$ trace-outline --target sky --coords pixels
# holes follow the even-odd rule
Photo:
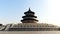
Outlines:
[[[13,23],[11,24],[17,23],[21,23],[20,19],[21,20],[22,20],[22,16],[24,16],[24,12],[28,11],[29,7],[34,13],[35,11],[35,15],[39,18],[37,18],[39,21],[39,23],[43,23],[52,24],[60,26],[60,0],[0,0],[0,23],[3,24],[8,24]]]

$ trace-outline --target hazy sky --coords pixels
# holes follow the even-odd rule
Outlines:
[[[4,24],[13,23],[19,23],[22,18],[23,15],[24,17],[24,13],[26,10],[27,12],[29,8],[32,8],[30,9],[36,13],[35,15],[39,18],[37,18],[39,21],[39,23],[46,23],[50,24],[59,25],[60,27],[60,0],[0,0],[0,23]]]

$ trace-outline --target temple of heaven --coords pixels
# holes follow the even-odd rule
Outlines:
[[[35,18],[37,18],[37,16],[35,16],[35,12],[31,11],[30,7],[29,10],[23,13],[26,15],[21,17],[24,18],[20,21],[23,23],[14,24],[10,24],[4,25],[1,24],[0,27],[0,31],[59,31],[60,30],[59,27],[51,24],[41,23],[36,23],[39,21]]]

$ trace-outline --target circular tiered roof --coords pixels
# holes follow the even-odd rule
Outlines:
[[[28,17],[32,17],[37,18],[36,16],[23,16],[22,18]]]
[[[30,13],[35,14],[34,12],[30,10],[30,7],[29,9],[26,13],[25,11],[24,14]]]
[[[20,21],[23,23],[37,23],[38,21],[36,18],[38,17],[34,15],[36,14],[30,10],[30,7],[29,10],[26,12],[24,12],[25,16],[22,16],[23,20]]]

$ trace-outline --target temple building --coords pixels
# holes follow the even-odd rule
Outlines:
[[[30,7],[28,11],[24,13],[26,15],[22,17],[24,19],[20,21],[23,23],[37,23],[39,21],[35,19],[38,17],[34,15],[36,14],[30,10]]]
[[[26,15],[21,17],[24,18],[20,21],[23,23],[13,24],[8,24],[2,27],[1,28],[0,30],[3,31],[59,31],[59,27],[51,24],[40,23],[36,23],[39,21],[35,18],[37,18],[37,16],[35,16],[35,12],[31,11],[30,7],[29,10],[26,12],[23,13]]]

